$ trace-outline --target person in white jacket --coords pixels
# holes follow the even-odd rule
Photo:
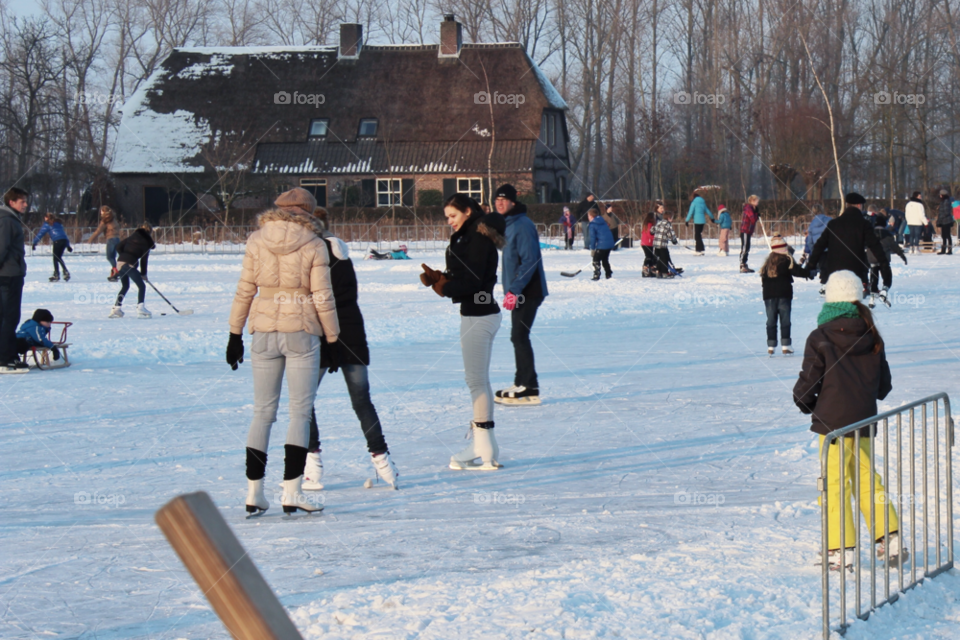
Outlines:
[[[905,216],[907,225],[909,229],[909,253],[917,253],[923,227],[929,223],[922,200],[920,191],[915,191],[905,208]]]

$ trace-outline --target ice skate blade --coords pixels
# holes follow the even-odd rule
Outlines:
[[[245,519],[249,519],[261,516],[266,512],[269,507],[265,508],[261,508],[255,505],[246,505],[247,514]]]
[[[473,462],[465,463],[451,460],[449,466],[450,470],[483,471],[496,471],[503,468],[503,465],[495,461],[489,464],[478,464]]]
[[[283,511],[285,516],[289,516],[293,515],[297,513],[297,511],[302,511],[307,514],[319,513],[323,511],[323,506],[317,506],[314,508],[308,509],[303,507],[287,505],[282,505]]]
[[[317,482],[308,482],[304,481],[301,486],[301,490],[312,491],[319,491],[324,489],[324,484]]]
[[[524,398],[495,397],[494,401],[499,404],[520,406],[524,405],[535,406],[541,404],[541,399],[537,396],[522,397]]]

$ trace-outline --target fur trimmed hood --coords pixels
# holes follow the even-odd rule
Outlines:
[[[505,236],[506,225],[502,215],[495,213],[489,213],[481,217],[477,225],[477,232],[491,240],[498,249],[502,249],[505,245],[506,241]]]
[[[322,224],[313,216],[306,213],[300,213],[290,209],[274,208],[261,213],[257,219],[261,236],[270,251],[277,254],[284,255],[298,250],[301,246],[314,239],[320,237],[323,232]]]

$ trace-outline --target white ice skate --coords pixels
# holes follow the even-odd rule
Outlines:
[[[828,553],[828,560],[830,571],[840,571],[842,567],[852,571],[855,560],[856,548],[846,548],[842,553],[841,550],[830,550]],[[816,565],[822,567],[822,556],[818,553]]]
[[[124,314],[120,306],[113,306],[110,314],[109,314],[108,318],[123,318]]]
[[[283,492],[281,500],[282,507],[285,514],[293,514],[300,510],[309,513],[318,513],[322,511],[324,507],[316,500],[310,499],[301,492],[302,476],[289,480],[284,480],[283,485]]]
[[[794,353],[792,346],[782,346],[782,351],[783,355],[793,355]]]
[[[909,559],[910,555],[907,549],[901,547],[901,541],[897,532],[893,532],[888,535],[889,541],[888,545],[884,539],[878,540],[877,556],[881,561],[885,561],[891,567],[900,565],[900,556],[902,556],[902,561],[905,565]]]
[[[319,451],[315,452],[308,452],[303,477],[301,488],[308,491],[318,491],[325,488],[321,482],[323,471],[323,465]]]
[[[460,452],[451,457],[449,468],[456,470],[467,470],[494,471],[503,467],[497,460],[499,453],[499,449],[492,426],[488,428],[479,427],[472,422],[470,435],[471,441],[470,445]]]
[[[138,303],[137,308],[137,315],[138,319],[148,319],[152,318],[151,312],[146,308],[144,303]]]
[[[389,485],[394,489],[398,489],[398,484],[397,480],[399,473],[396,467],[390,457],[388,451],[384,453],[373,455],[372,460],[373,465],[379,478]]]
[[[264,479],[254,480],[248,480],[248,495],[246,501],[247,518],[258,516],[264,513],[269,507],[269,503],[264,493]]]
[[[772,357],[774,355],[775,349],[774,347],[768,347],[768,356]]]

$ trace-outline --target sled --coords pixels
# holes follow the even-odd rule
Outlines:
[[[65,368],[70,366],[68,351],[70,345],[67,341],[67,331],[72,322],[52,322],[51,325],[62,325],[61,332],[59,338],[54,344],[60,352],[61,359],[58,361],[53,360],[52,349],[45,347],[29,347],[27,353],[32,355],[33,361],[37,369],[42,370],[47,370]]]

